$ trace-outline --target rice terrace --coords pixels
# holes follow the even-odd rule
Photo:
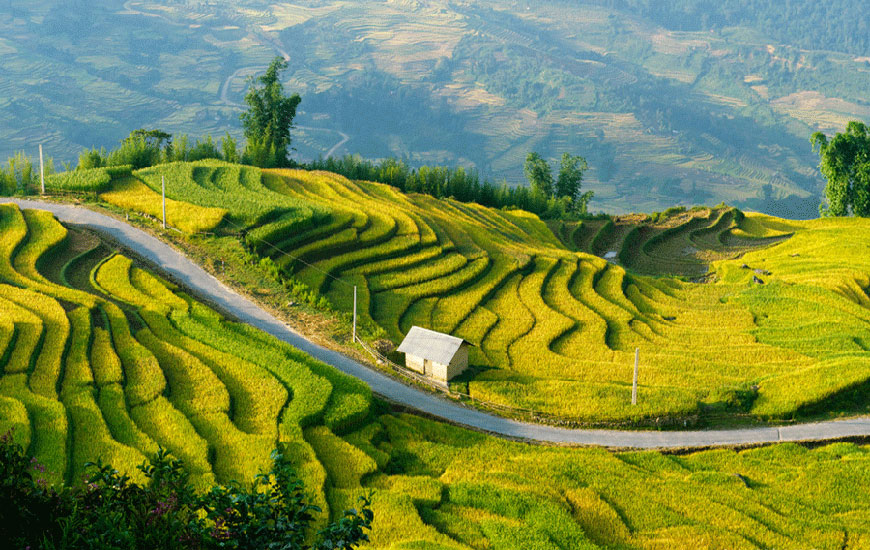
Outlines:
[[[539,411],[579,421],[630,421],[653,417],[691,418],[709,410],[783,418],[830,401],[841,407],[840,398],[866,378],[868,281],[863,226],[859,220],[788,221],[722,208],[680,213],[655,225],[590,221],[558,229],[562,242],[536,217],[520,211],[499,211],[470,204],[399,193],[385,185],[352,181],[327,173],[237,168],[206,161],[197,164],[160,166],[138,173],[153,190],[165,174],[177,184],[167,196],[205,208],[228,204],[227,225],[245,228],[248,241],[261,258],[269,258],[278,270],[327,299],[339,312],[352,310],[352,285],[357,286],[359,316],[372,334],[398,344],[413,324],[456,335],[472,343],[470,375],[453,383],[470,395],[491,402]],[[231,198],[257,184],[272,200],[272,210],[251,211]],[[633,408],[628,400],[635,348],[643,352],[642,400]],[[620,266],[589,254],[616,252]],[[828,318],[817,310],[820,302],[830,306]],[[703,275],[710,280],[705,285],[687,281]],[[784,327],[805,327],[789,336]],[[817,296],[812,304],[800,296]],[[853,231],[837,230],[846,223]]]
[[[320,506],[335,516],[368,488],[375,488],[373,546],[400,547],[421,540],[426,548],[574,548],[599,545],[656,546],[666,540],[741,547],[748,539],[779,547],[836,540],[867,527],[854,483],[834,472],[867,459],[863,447],[843,442],[811,450],[792,444],[742,451],[718,450],[682,455],[532,447],[391,411],[365,385],[252,328],[229,321],[144,264],[129,259],[90,231],[62,226],[49,213],[2,206],[4,335],[3,420],[59,483],[79,479],[85,462],[102,458],[129,473],[160,445],[184,460],[199,485],[249,478],[267,464],[270,450],[279,443],[292,450],[295,467]],[[763,419],[863,410],[868,312],[865,223],[857,218],[793,222],[722,207],[672,213],[653,225],[635,220],[593,221],[551,230],[533,215],[402,193],[389,186],[299,170],[266,170],[205,161],[165,165],[102,179],[98,197],[113,205],[136,204],[127,217],[159,209],[159,177],[170,175],[176,187],[169,195],[198,235],[169,230],[173,238],[231,253],[230,241],[267,271],[273,266],[341,310],[352,300],[344,280],[358,286],[362,333],[381,339],[398,338],[413,322],[455,332],[474,343],[471,376],[452,384],[489,400],[532,407],[577,420],[640,422],[653,415],[683,420],[708,410]],[[636,346],[644,349],[639,406],[629,405],[631,357]],[[585,251],[615,251],[624,268]],[[561,480],[558,486],[539,487],[538,476]],[[662,504],[654,509],[629,504],[644,499]],[[252,203],[244,198],[252,190],[269,199]],[[68,185],[61,174],[49,179],[49,187]],[[607,479],[638,480],[629,490]],[[722,513],[711,518],[705,509],[715,504]],[[786,485],[764,481],[792,477]]]
[[[7,147],[25,147],[0,165],[0,550],[271,549],[294,550],[855,549],[870,548],[870,129],[865,123],[870,66],[864,5],[851,0],[828,3],[584,1],[543,3],[450,1],[150,2],[53,4],[12,0],[0,7],[0,127]]]

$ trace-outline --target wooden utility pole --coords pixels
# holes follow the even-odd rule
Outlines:
[[[635,355],[634,372],[633,376],[632,397],[632,405],[637,405],[637,393],[638,377],[639,355],[639,348],[636,348]]]
[[[165,230],[166,226],[166,206],[165,183],[165,176],[161,176],[162,186],[162,226]]]
[[[353,321],[352,338],[353,338],[352,342],[356,343],[357,338],[356,337],[357,313],[357,287],[355,284],[353,291]]]
[[[43,148],[41,142],[39,145],[40,171],[41,181],[41,194],[45,195],[45,180],[44,173],[43,152]]]

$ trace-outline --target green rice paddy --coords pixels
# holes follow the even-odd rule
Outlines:
[[[285,447],[325,519],[354,504],[356,496],[374,489],[372,548],[529,549],[608,548],[861,548],[870,542],[870,516],[865,502],[870,481],[870,446],[840,442],[810,449],[792,443],[742,451],[722,449],[679,455],[549,447],[510,442],[410,415],[392,413],[362,384],[252,328],[225,319],[149,269],[115,252],[86,234],[64,228],[48,214],[0,204],[0,432],[14,427],[14,438],[47,467],[52,483],[78,483],[84,462],[101,458],[134,477],[137,465],[160,445],[183,459],[199,484],[246,478],[268,465],[268,454],[277,444]],[[783,281],[766,287],[760,305],[793,298],[783,287],[821,282],[801,266],[788,267],[789,249],[766,257],[767,269],[781,271]],[[535,287],[536,278],[565,279],[566,263],[563,258],[541,261],[529,275],[513,274],[494,294],[510,287],[520,294]],[[835,288],[819,291],[828,304],[840,304]],[[723,271],[723,279],[744,277],[739,268]],[[846,222],[822,223],[833,236]],[[804,247],[800,256],[813,260],[812,248]],[[759,250],[743,260],[761,263]],[[777,327],[761,325],[774,339]]]

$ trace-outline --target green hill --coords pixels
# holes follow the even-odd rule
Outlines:
[[[404,195],[385,185],[351,181],[333,174],[289,170],[263,172],[258,205],[269,213],[245,226],[241,206],[231,206],[227,229],[243,228],[251,250],[272,261],[286,275],[327,297],[337,311],[351,312],[353,285],[358,289],[360,317],[373,335],[382,333],[396,345],[413,324],[455,334],[472,342],[471,372],[452,387],[486,401],[548,413],[579,422],[693,421],[712,414],[781,418],[808,411],[853,409],[861,404],[867,373],[868,272],[865,243],[870,227],[863,219],[839,219],[793,222],[726,208],[699,208],[660,215],[655,223],[643,215],[554,226],[555,234],[534,215],[417,195]],[[191,165],[167,165],[137,173],[156,190],[162,174],[171,175],[170,198],[211,207],[221,193],[251,194],[241,183],[238,167],[207,161]],[[639,405],[629,405],[635,348],[641,356]]]
[[[77,483],[86,461],[101,459],[136,477],[136,466],[160,444],[182,459],[199,484],[246,478],[268,464],[268,451],[282,444],[316,502],[326,510],[319,522],[353,504],[356,496],[374,488],[372,548],[514,549],[700,547],[840,548],[844,538],[859,546],[870,535],[864,490],[870,474],[870,448],[849,443],[830,444],[811,450],[791,443],[746,451],[719,450],[676,456],[648,452],[614,454],[598,449],[552,448],[505,441],[410,415],[390,413],[362,384],[249,327],[225,319],[146,268],[117,253],[91,234],[63,227],[47,213],[0,206],[0,432],[14,426],[14,437],[47,468],[50,483]]]

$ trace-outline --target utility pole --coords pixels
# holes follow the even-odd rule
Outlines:
[[[165,182],[165,176],[161,176],[162,186],[162,215],[163,219],[162,224],[163,229],[166,229],[166,205]]]
[[[356,343],[357,339],[356,335],[357,315],[357,287],[358,286],[354,285],[353,292],[353,326],[352,333],[353,343]]]
[[[637,405],[637,394],[638,376],[639,354],[639,348],[636,348],[635,355],[634,372],[633,376],[632,397],[632,405]]]
[[[41,181],[41,194],[44,195],[45,193],[45,180],[44,173],[43,152],[43,148],[41,142],[39,145],[40,171]]]

